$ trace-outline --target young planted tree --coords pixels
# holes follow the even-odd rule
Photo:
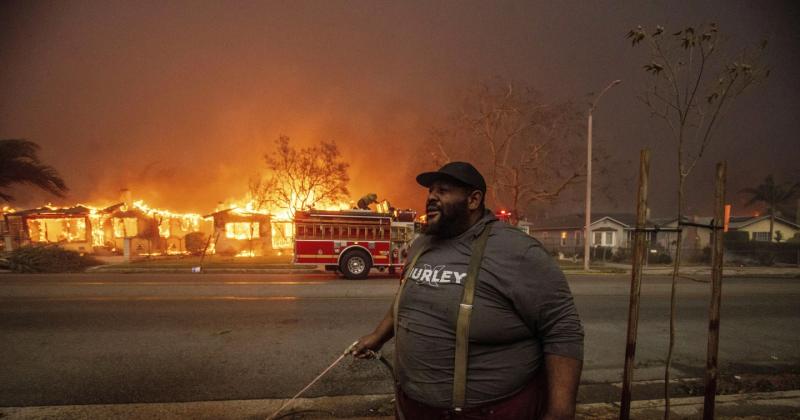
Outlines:
[[[653,116],[662,121],[668,129],[668,136],[674,141],[677,160],[677,219],[680,223],[683,219],[685,206],[685,188],[687,179],[710,145],[715,131],[733,102],[746,90],[769,73],[760,60],[767,43],[765,41],[753,50],[744,50],[735,55],[726,55],[723,51],[723,39],[716,24],[711,23],[695,27],[689,27],[673,32],[657,25],[653,31],[640,26],[628,32],[627,37],[634,46],[645,45],[649,53],[649,62],[642,67],[651,77],[640,97]],[[664,418],[669,418],[669,390],[670,368],[674,346],[675,326],[676,284],[680,269],[683,234],[679,232],[676,245],[670,302],[669,347],[666,360],[664,392],[666,405]]]
[[[483,168],[492,205],[506,207],[516,219],[522,218],[531,203],[554,200],[569,186],[577,182],[585,173],[585,166],[582,162],[583,140],[580,136],[580,115],[571,103],[547,103],[534,89],[498,79],[480,84],[466,95],[456,115],[445,125],[432,129],[431,136],[433,160],[437,165],[453,160],[467,160]]]
[[[40,146],[33,142],[23,139],[2,139],[0,143],[0,200],[11,202],[13,198],[8,190],[13,184],[29,184],[46,191],[59,197],[63,197],[68,190],[67,186],[59,174],[53,167],[43,164],[38,157]]]
[[[321,142],[315,146],[297,149],[291,145],[289,137],[283,135],[275,141],[276,149],[264,156],[268,171],[267,178],[250,182],[251,196],[262,206],[276,205],[276,207],[289,209],[291,216],[297,210],[303,210],[321,205],[330,205],[347,198],[349,193],[347,188],[349,164],[343,161],[339,150],[335,142]]]
[[[770,219],[769,237],[773,240],[780,241],[774,231],[774,221],[777,208],[790,203],[794,197],[800,194],[800,183],[790,183],[792,182],[778,183],[775,182],[772,173],[765,178],[763,182],[754,188],[745,188],[740,191],[748,195],[749,199],[745,206],[750,206],[756,203],[762,203],[766,206]]]

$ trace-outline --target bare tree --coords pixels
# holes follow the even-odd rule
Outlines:
[[[316,146],[297,149],[290,144],[290,137],[282,136],[275,141],[276,150],[263,156],[269,173],[265,179],[250,182],[251,196],[257,199],[259,205],[271,205],[289,209],[292,216],[296,210],[303,210],[320,205],[333,204],[346,198],[349,193],[347,188],[349,164],[341,160],[341,155],[335,142],[322,141]]]
[[[585,173],[585,167],[581,162],[582,141],[579,136],[579,114],[570,103],[547,103],[533,88],[498,79],[477,86],[467,93],[456,115],[444,126],[433,129],[429,138],[434,146],[431,151],[434,164],[440,164],[453,160],[468,160],[482,168],[486,176],[489,198],[493,205],[506,207],[517,218],[522,218],[532,203],[553,200],[570,185],[578,181]]]
[[[640,26],[628,32],[627,37],[634,46],[643,44],[648,47],[650,61],[642,67],[651,77],[640,98],[650,110],[652,115],[663,121],[669,130],[669,135],[675,142],[677,158],[677,218],[679,225],[684,217],[686,180],[712,142],[713,134],[725,113],[737,97],[756,82],[766,77],[769,71],[761,64],[761,56],[766,44],[764,40],[756,50],[745,50],[734,56],[725,56],[722,52],[724,41],[715,22],[695,27],[687,27],[670,34],[660,25],[651,31]],[[681,263],[682,233],[678,233],[672,278],[670,314],[669,348],[666,361],[664,390],[665,396],[665,418],[669,418],[670,407],[669,390],[670,368],[674,346],[675,326],[676,283]]]

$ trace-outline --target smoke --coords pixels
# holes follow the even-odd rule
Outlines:
[[[715,10],[722,10],[721,27],[739,31],[741,16],[749,16],[743,31],[776,27],[775,55],[794,65],[798,57],[790,40],[794,21],[779,8],[706,5],[669,8],[670,12],[645,5],[630,5],[620,14],[617,6],[578,3],[562,5],[472,3],[298,2],[62,2],[52,3],[23,1],[0,4],[0,91],[0,138],[27,138],[42,145],[42,160],[58,168],[71,188],[69,198],[53,204],[115,201],[122,187],[154,206],[200,213],[213,210],[217,202],[246,196],[248,179],[265,168],[261,157],[280,135],[289,135],[296,146],[334,139],[351,165],[351,200],[373,191],[397,207],[423,208],[424,192],[412,179],[417,169],[430,169],[427,133],[454,109],[456,91],[494,75],[528,82],[556,101],[580,97],[619,77],[626,82],[607,97],[596,117],[597,142],[608,144],[609,153],[635,157],[637,149],[658,142],[635,98],[640,65],[622,36],[631,25],[668,20],[691,23]],[[771,106],[772,119],[758,113],[731,116],[745,128],[719,134],[732,136],[717,152],[724,155],[768,128],[773,147],[763,147],[750,156],[747,172],[762,180],[761,171],[793,167],[797,146],[782,134],[798,131],[790,111],[796,107],[799,95],[784,95],[786,103]],[[18,195],[17,207],[40,204],[53,198],[26,189]],[[798,83],[789,77],[770,79],[771,92],[798,92]],[[635,177],[635,166],[618,168],[626,178]],[[655,161],[666,172],[672,163],[667,157]],[[785,150],[776,160],[769,155],[769,150]],[[669,183],[656,187],[670,193]],[[663,147],[661,156],[672,156]]]

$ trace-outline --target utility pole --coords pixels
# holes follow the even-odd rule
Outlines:
[[[590,259],[589,255],[590,247],[591,201],[592,165],[592,134],[593,112],[602,96],[607,91],[621,82],[621,80],[614,80],[609,85],[604,88],[593,102],[589,110],[587,127],[587,172],[586,195],[585,223],[584,236],[584,270],[589,271]]]

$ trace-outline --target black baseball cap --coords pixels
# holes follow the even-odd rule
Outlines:
[[[453,179],[481,191],[485,194],[486,190],[486,184],[484,178],[476,168],[469,163],[456,161],[448,163],[441,167],[438,171],[432,172],[426,172],[419,174],[416,178],[417,182],[421,185],[428,188],[436,181],[442,179]]]

